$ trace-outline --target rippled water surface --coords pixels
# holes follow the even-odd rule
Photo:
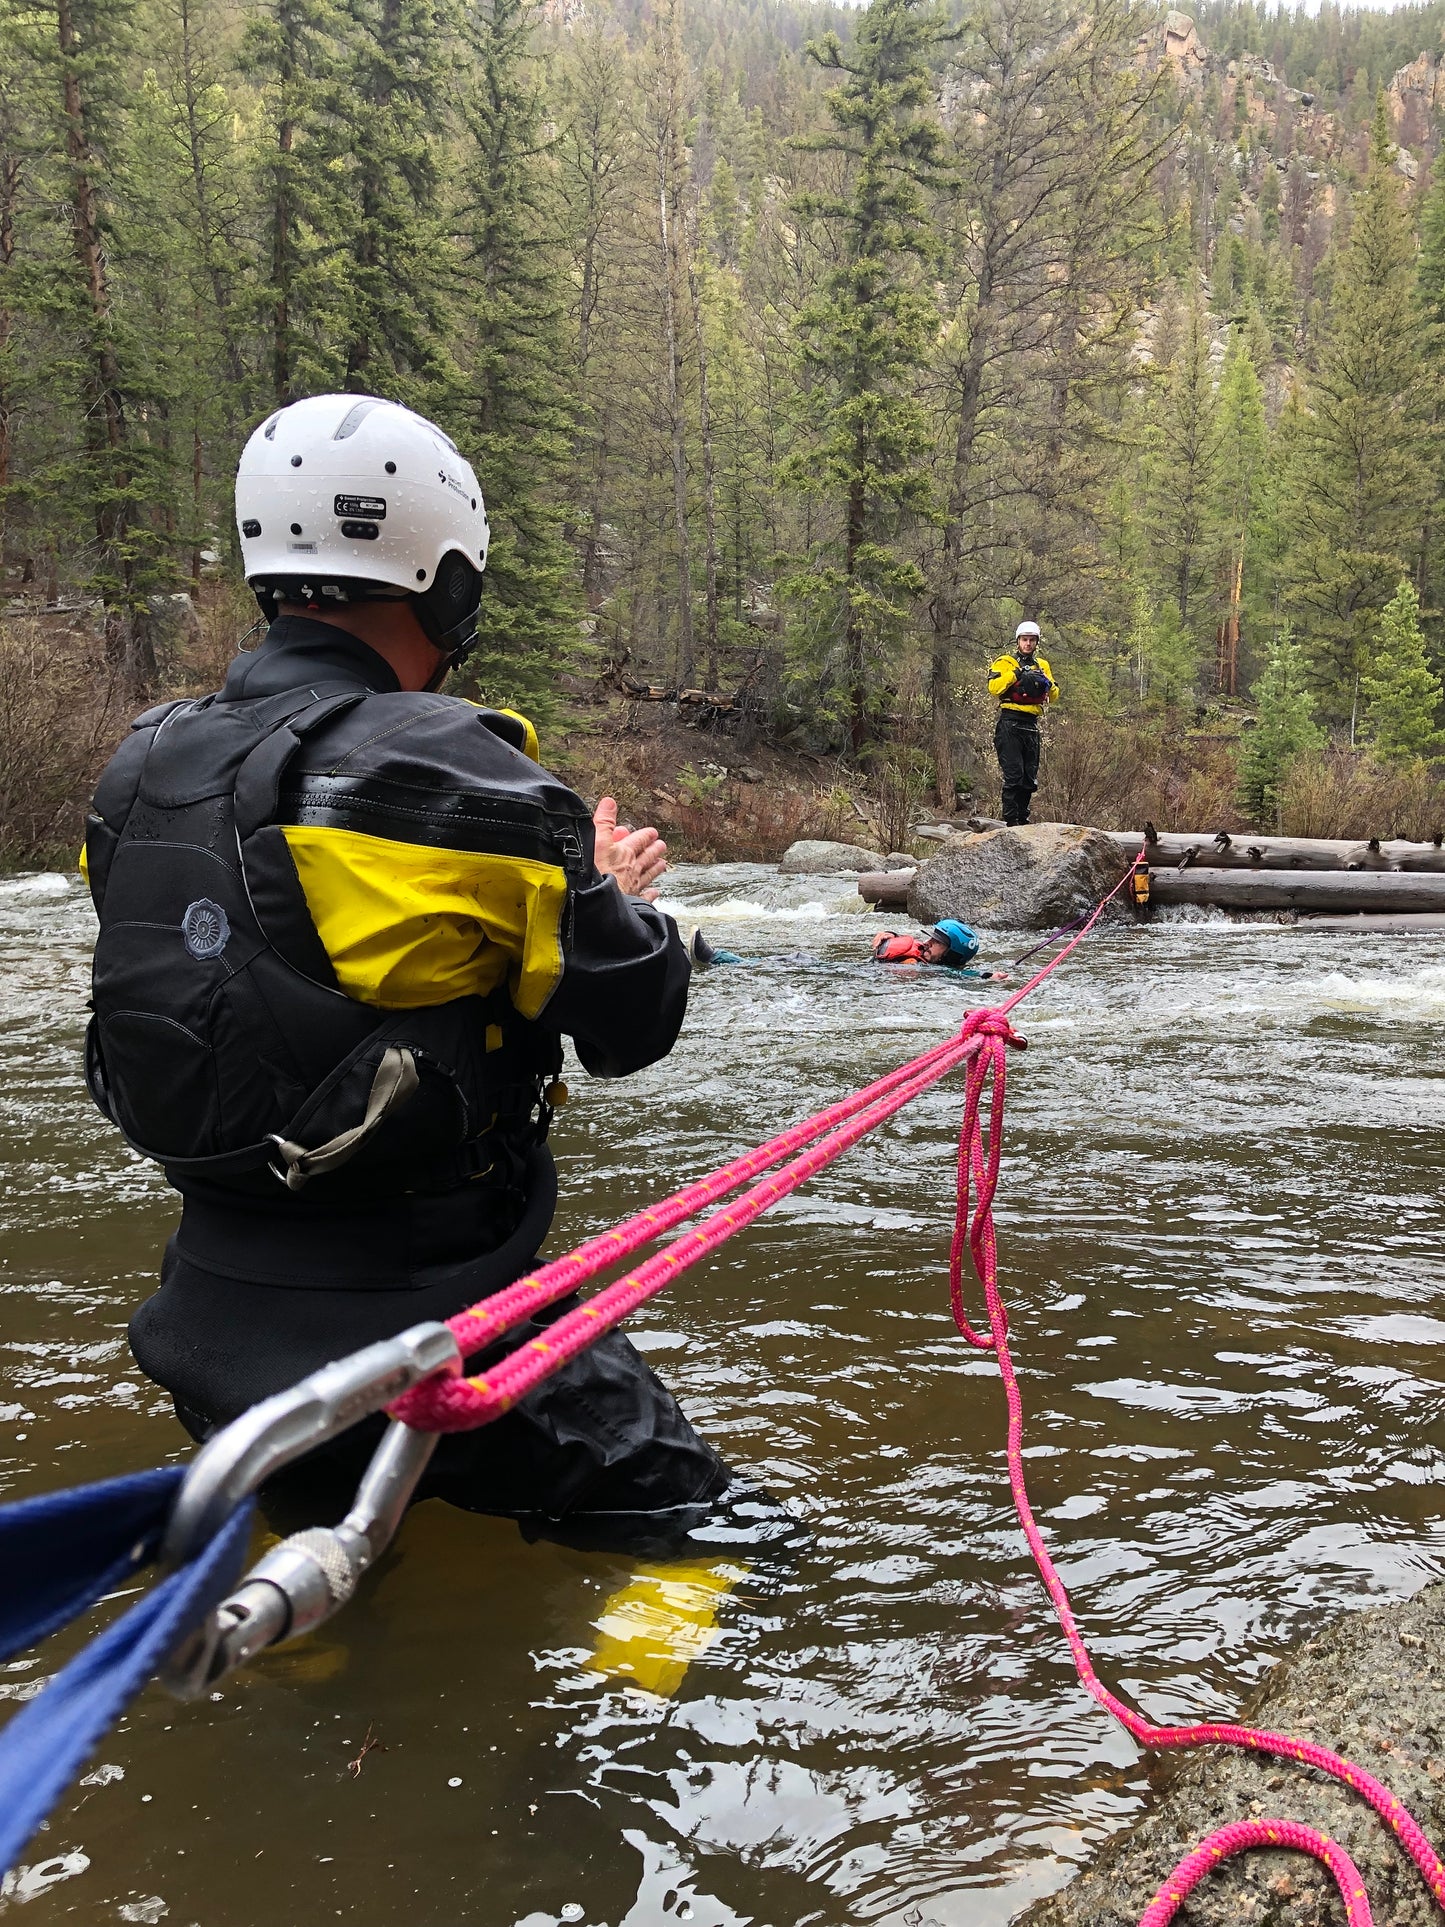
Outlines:
[[[710,1436],[808,1519],[814,1544],[792,1564],[758,1563],[652,1601],[711,1599],[718,1636],[647,1695],[600,1668],[640,1576],[623,1560],[523,1544],[512,1527],[427,1504],[342,1618],[189,1707],[150,1690],[36,1843],[8,1898],[30,1927],[63,1918],[246,1927],[343,1919],[360,1927],[853,1923],[997,1927],[1136,1810],[1144,1777],[1135,1751],[1078,1689],[1011,1516],[1002,1453],[1003,1404],[993,1368],[953,1335],[943,1279],[959,1091],[947,1085],[781,1207],[637,1318],[635,1335]],[[1102,1669],[1160,1718],[1234,1709],[1284,1646],[1346,1608],[1412,1591],[1440,1570],[1445,1320],[1439,1195],[1445,942],[1193,924],[1098,934],[1027,1008],[1028,1054],[1014,1057],[1000,1232],[1028,1418],[1030,1487]],[[166,1403],[131,1365],[123,1333],[175,1215],[167,1191],[90,1110],[77,1071],[92,916],[77,884],[35,878],[0,885],[1,1481],[7,1498],[162,1462],[185,1446]],[[738,867],[677,873],[671,891],[747,961],[699,980],[683,1041],[667,1062],[621,1085],[577,1079],[557,1136],[565,1193],[553,1251],[889,1068],[957,1022],[963,985],[864,962],[870,923],[837,910],[847,888]],[[0,1697],[27,1698],[57,1654],[0,1667]]]

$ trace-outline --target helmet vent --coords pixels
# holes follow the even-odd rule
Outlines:
[[[336,430],[333,439],[338,441],[349,437],[356,432],[368,414],[380,404],[375,398],[369,398],[358,402],[348,411]]]

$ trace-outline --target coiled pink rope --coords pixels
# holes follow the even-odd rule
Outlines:
[[[968,1065],[957,1165],[957,1206],[950,1252],[950,1302],[957,1327],[968,1342],[997,1356],[1008,1410],[1007,1463],[1016,1512],[1085,1688],[1142,1746],[1157,1750],[1219,1744],[1260,1752],[1318,1768],[1360,1793],[1392,1828],[1445,1911],[1445,1870],[1417,1823],[1385,1785],[1334,1753],[1307,1742],[1226,1722],[1157,1727],[1123,1703],[1099,1680],[1078,1629],[1071,1603],[1034,1520],[1022,1469],[1022,1401],[1008,1343],[1008,1319],[999,1289],[993,1206],[1000,1171],[1008,1047],[1025,1047],[1008,1022],[1009,1013],[1060,965],[1090,931],[1133,871],[1130,867],[1066,946],[1000,1006],[970,1012],[959,1032],[902,1067],[449,1320],[464,1355],[474,1353],[538,1310],[775,1166],[775,1173],[509,1355],[482,1377],[437,1376],[392,1405],[391,1413],[424,1430],[460,1431],[488,1423],[680,1275],[959,1065]],[[1235,1822],[1212,1835],[1179,1863],[1141,1918],[1140,1927],[1165,1927],[1194,1886],[1227,1856],[1259,1847],[1294,1847],[1319,1859],[1335,1878],[1350,1927],[1372,1927],[1362,1877],[1343,1848],[1312,1828],[1285,1819]],[[976,1333],[966,1315],[963,1287],[964,1249],[984,1290],[990,1332]],[[987,1144],[981,1106],[988,1087]]]
[[[999,1176],[1006,1082],[1006,1045],[1017,1042],[1006,1017],[1013,1000],[996,1011],[975,1013],[984,1048],[969,1061],[958,1156],[958,1200],[950,1262],[950,1296],[957,1328],[971,1345],[996,1352],[1008,1412],[1007,1463],[1013,1500],[1025,1537],[1068,1643],[1081,1684],[1143,1746],[1157,1750],[1219,1744],[1259,1752],[1317,1768],[1357,1791],[1384,1819],[1418,1867],[1437,1903],[1445,1910],[1445,1869],[1420,1827],[1388,1787],[1363,1770],[1326,1749],[1276,1733],[1224,1722],[1158,1727],[1124,1704],[1099,1680],[1077,1626],[1070,1601],[1034,1519],[1024,1477],[1022,1458],[1023,1415],[1020,1391],[1008,1343],[1008,1322],[998,1283],[996,1239],[992,1211]],[[1297,1846],[1321,1859],[1336,1879],[1351,1927],[1370,1927],[1371,1916],[1361,1877],[1344,1850],[1311,1829],[1272,1819],[1239,1823],[1223,1830],[1182,1860],[1142,1918],[1140,1927],[1165,1927],[1190,1887],[1226,1854],[1266,1845]],[[966,1246],[984,1293],[990,1333],[981,1336],[970,1325],[963,1304],[962,1257]],[[985,1085],[989,1092],[986,1147],[981,1110]]]
[[[1295,1822],[1278,1819],[1231,1823],[1212,1834],[1180,1862],[1141,1918],[1140,1927],[1166,1927],[1192,1889],[1225,1858],[1258,1848],[1291,1848],[1308,1853],[1323,1862],[1332,1874],[1345,1904],[1347,1927],[1372,1927],[1372,1916],[1357,1866],[1339,1844],[1315,1829]]]

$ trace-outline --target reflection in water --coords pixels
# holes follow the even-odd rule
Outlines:
[[[6,1897],[27,1902],[25,1920],[350,1921],[361,1927],[550,1927],[550,1923],[996,1927],[1135,1810],[1144,1778],[1133,1748],[1079,1690],[1011,1516],[1002,1454],[1003,1405],[992,1367],[953,1336],[943,1279],[959,1092],[937,1089],[639,1316],[637,1336],[713,1438],[806,1517],[814,1539],[791,1563],[762,1562],[706,1599],[617,1559],[522,1543],[512,1527],[425,1505],[344,1618],[189,1707],[148,1693],[40,1841]],[[1435,1147],[1444,1109],[1436,1046],[1445,1016],[1445,944],[1183,923],[1101,934],[1030,1004],[1013,1076],[1000,1231],[1028,1419],[1029,1480],[1102,1670],[1158,1719],[1230,1713],[1284,1645],[1347,1607],[1413,1590],[1438,1571],[1445,1321]],[[92,922],[80,891],[60,879],[0,885],[0,1160],[4,1163],[0,1483],[11,1496],[181,1457],[188,1450],[161,1397],[132,1368],[123,1334],[174,1215],[166,1190],[87,1107],[77,1060]],[[672,894],[750,963],[703,976],[682,1045],[667,1064],[617,1086],[577,1080],[558,1135],[567,1200],[554,1251],[892,1066],[956,1023],[964,985],[863,961],[871,921],[846,912],[847,887],[734,867],[675,875]],[[595,1660],[643,1624],[642,1663],[690,1660],[665,1698]],[[0,1669],[0,1698],[23,1700],[46,1669],[27,1657]]]

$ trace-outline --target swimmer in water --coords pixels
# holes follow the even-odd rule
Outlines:
[[[874,938],[871,954],[874,960],[886,963],[925,963],[945,966],[966,979],[1008,982],[1007,972],[969,969],[980,948],[980,939],[971,928],[954,919],[945,919],[920,937],[884,931]]]

